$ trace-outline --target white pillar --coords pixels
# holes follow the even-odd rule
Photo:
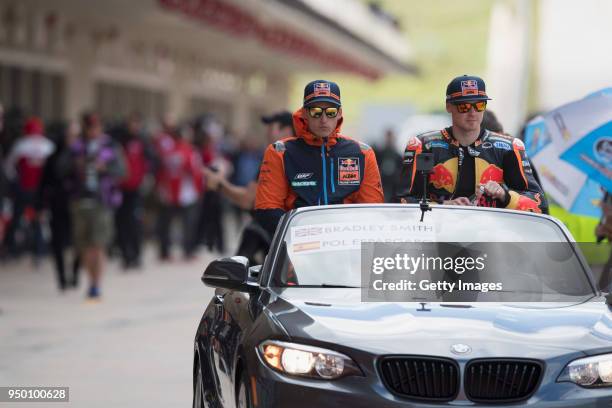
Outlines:
[[[487,85],[487,92],[493,100],[488,104],[500,121],[506,132],[516,136],[526,118],[528,99],[531,37],[531,5],[529,0],[515,0],[511,2],[498,1],[494,4],[491,15],[488,51],[487,74],[484,78]]]
[[[95,55],[94,46],[87,32],[84,28],[79,27],[77,34],[73,37],[72,42],[66,49],[67,56],[69,63],[68,70],[66,73],[66,114],[69,119],[78,119],[81,113],[85,110],[94,108],[95,104],[95,85],[93,75],[93,70],[95,62]]]
[[[168,94],[167,110],[177,118],[181,119],[184,118],[190,114],[189,105],[189,93],[186,88],[186,84],[181,75],[177,71],[169,80],[170,85],[168,88]]]
[[[237,135],[243,135],[248,134],[250,126],[251,114],[251,110],[249,100],[248,98],[244,97],[244,95],[237,95],[234,100],[232,105],[232,109],[231,128]]]

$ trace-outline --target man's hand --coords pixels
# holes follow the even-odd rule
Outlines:
[[[468,206],[472,205],[470,201],[467,197],[460,197],[450,200],[444,200],[443,203],[445,205],[461,205]]]
[[[210,190],[217,190],[219,187],[223,179],[223,176],[218,172],[212,170],[206,167],[203,168],[203,173],[206,179],[207,188]]]
[[[483,194],[498,200],[503,203],[506,199],[506,193],[503,187],[498,183],[494,181],[489,181],[483,185],[479,185],[476,194],[476,202],[478,202]]]

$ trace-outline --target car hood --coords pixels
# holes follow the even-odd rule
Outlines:
[[[573,352],[597,353],[610,351],[612,342],[612,316],[606,304],[600,298],[579,304],[505,303],[362,303],[360,289],[308,288],[285,288],[276,292],[278,297],[268,306],[294,341],[331,343],[376,354],[418,354],[457,357],[451,353],[451,346],[458,343],[467,344],[472,348],[469,358],[498,356],[542,359]]]

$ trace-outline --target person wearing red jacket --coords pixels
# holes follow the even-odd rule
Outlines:
[[[151,168],[151,154],[142,136],[142,121],[139,113],[132,113],[127,119],[125,128],[121,134],[120,141],[123,148],[127,166],[127,175],[121,182],[119,186],[122,192],[122,202],[115,212],[117,243],[121,253],[124,269],[139,267],[141,262],[142,228],[142,205],[141,188],[144,178]]]
[[[170,122],[166,122],[163,132],[159,134],[156,140],[156,148],[159,159],[159,166],[156,176],[156,185],[158,196],[161,206],[158,221],[158,229],[160,249],[159,255],[161,260],[170,260],[170,228],[173,217],[181,216],[183,227],[183,250],[185,258],[192,258],[196,248],[195,228],[198,218],[198,211],[197,204],[203,190],[202,164],[199,156],[190,141],[183,138],[178,129]]]
[[[286,211],[305,206],[354,203],[382,203],[384,200],[380,176],[374,152],[369,146],[339,133],[343,121],[339,86],[334,82],[322,80],[315,80],[306,85],[304,92],[303,106],[293,114],[293,123],[296,136],[283,139],[270,145],[265,152],[260,172],[256,193],[254,217],[272,236],[281,217]]]
[[[225,240],[224,231],[222,223],[223,217],[223,205],[220,193],[212,189],[206,191],[203,198],[201,208],[198,225],[198,236],[201,242],[211,251],[217,250],[220,254],[225,252]],[[222,136],[219,134],[215,135],[214,125],[205,122],[200,125],[196,124],[197,132],[201,131],[202,143],[200,150],[203,164],[203,172],[206,168],[220,170],[226,167],[225,160],[221,154],[217,141]]]
[[[5,169],[8,179],[12,181],[14,189],[13,214],[6,233],[5,242],[9,252],[15,254],[16,250],[15,232],[20,224],[21,218],[24,213],[29,213],[34,239],[34,261],[38,260],[42,253],[43,240],[41,227],[38,218],[34,213],[37,190],[42,176],[43,168],[47,159],[55,149],[55,144],[45,137],[43,125],[40,119],[36,117],[32,117],[26,121],[23,131],[23,136],[19,138],[8,155],[5,162]]]

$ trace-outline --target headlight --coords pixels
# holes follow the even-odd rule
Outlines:
[[[352,359],[340,353],[330,350],[311,346],[292,343],[269,340],[260,344],[258,348],[261,356],[267,365],[276,370],[288,374],[323,379],[335,379],[349,375],[363,375],[361,371]]]
[[[575,360],[568,364],[557,381],[569,381],[581,386],[590,388],[601,387],[608,387],[612,386],[612,354],[601,355]]]

